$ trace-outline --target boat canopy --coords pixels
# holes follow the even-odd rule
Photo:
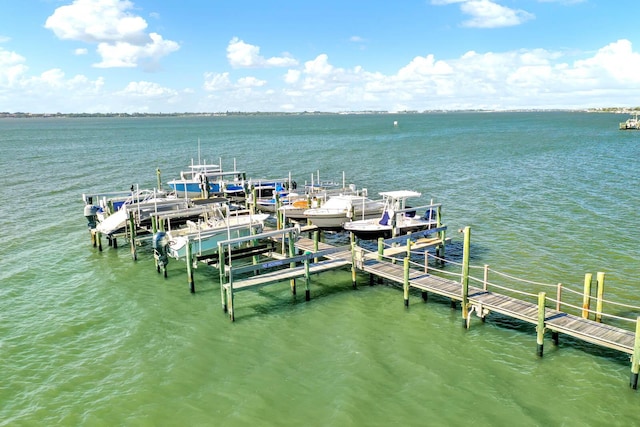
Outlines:
[[[399,191],[395,191],[383,192],[379,193],[381,196],[390,198],[399,199],[404,199],[412,197],[420,197],[422,193],[408,190],[397,190]]]

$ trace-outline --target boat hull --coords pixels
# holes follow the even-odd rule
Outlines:
[[[171,242],[168,248],[168,254],[172,257],[178,259],[186,259],[187,242],[190,242],[192,254],[199,256],[212,254],[217,252],[218,248],[218,243],[226,240],[249,236],[261,232],[262,228],[261,224],[231,226],[214,230],[210,230],[200,233],[193,233],[184,236],[170,237]]]

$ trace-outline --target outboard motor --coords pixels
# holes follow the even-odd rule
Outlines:
[[[95,228],[97,224],[97,213],[98,211],[99,213],[100,207],[94,205],[88,204],[84,206],[84,215],[88,222],[88,227],[91,229]]]
[[[152,241],[152,245],[154,252],[154,258],[156,259],[157,269],[159,273],[161,268],[165,271],[165,278],[166,276],[166,267],[169,261],[167,247],[169,243],[168,238],[165,232],[158,232],[154,234]]]

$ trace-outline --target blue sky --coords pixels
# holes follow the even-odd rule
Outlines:
[[[334,0],[313,1],[295,0],[32,0],[14,1],[4,0],[0,17],[0,111],[46,113],[93,112],[132,112],[317,111],[494,109],[631,107],[640,105],[640,28],[637,2],[629,0],[417,0],[388,1]]]

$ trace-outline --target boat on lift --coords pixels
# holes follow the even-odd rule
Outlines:
[[[395,237],[404,234],[438,227],[438,209],[440,205],[433,204],[422,206],[412,207],[407,204],[408,199],[421,197],[421,193],[407,190],[380,192],[384,202],[384,208],[381,215],[376,218],[346,222],[343,227],[347,231],[351,232],[357,237],[364,240]],[[421,216],[417,213],[421,211],[425,211]]]

